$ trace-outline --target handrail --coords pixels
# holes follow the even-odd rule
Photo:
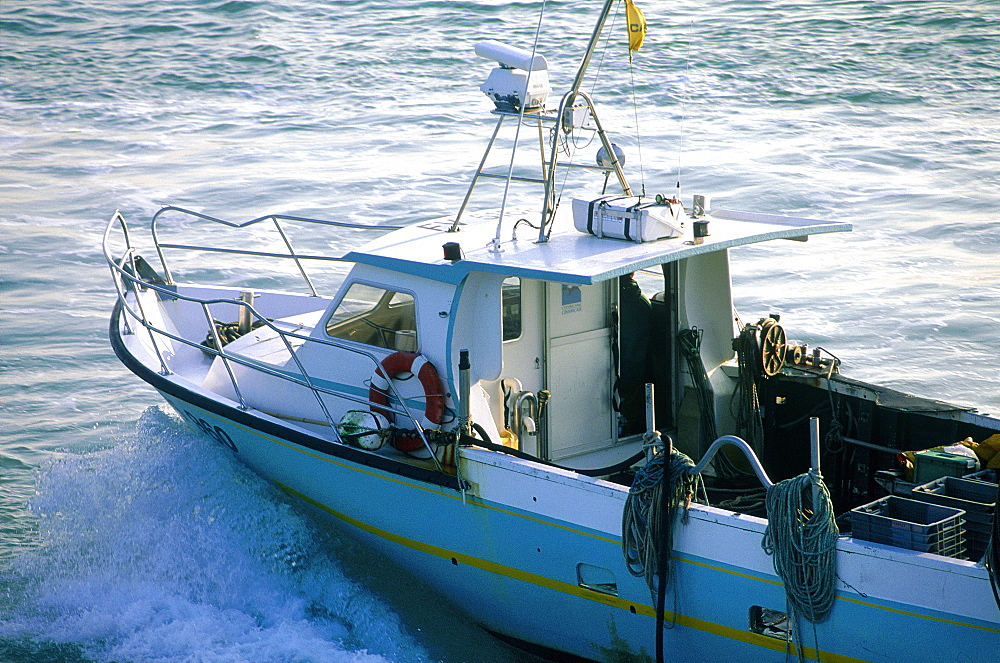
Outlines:
[[[302,379],[278,371],[264,365],[247,360],[238,355],[209,348],[155,326],[146,319],[142,311],[136,312],[128,303],[123,292],[119,291],[119,299],[125,312],[145,328],[150,335],[155,350],[162,364],[167,363],[155,339],[154,332],[172,340],[222,358],[241,404],[245,405],[235,377],[229,368],[229,361],[308,389],[316,398],[329,426],[339,442],[344,443],[320,394],[324,394],[339,399],[370,406],[370,400],[343,392],[316,385],[299,361],[294,349],[289,350],[301,373]],[[282,339],[287,348],[291,347],[288,338],[333,347],[366,357],[376,367],[380,360],[369,352],[336,342],[305,336],[280,329],[264,318],[249,305],[234,299],[219,299],[207,300],[185,296],[168,289],[134,279],[125,271],[120,274],[129,281],[168,295],[172,298],[199,304],[205,307],[215,304],[224,304],[248,307],[256,321],[261,321]],[[392,395],[400,403],[398,408],[380,405],[381,409],[400,415],[412,422],[424,445],[431,454],[437,467],[443,471],[429,444],[422,426],[390,380],[389,385]],[[120,266],[115,265],[116,270],[121,270]]]
[[[698,463],[688,470],[688,474],[692,475],[702,472],[719,450],[726,445],[731,445],[740,449],[747,459],[757,477],[766,488],[771,488],[774,484],[770,479],[750,445],[738,436],[724,435],[715,440]]]
[[[233,371],[228,358],[225,353],[219,355],[226,370],[240,404],[240,408],[244,410],[248,410],[248,405],[243,397],[236,377]],[[223,345],[209,308],[209,304],[202,304],[202,309],[205,315],[207,324],[209,328],[215,347],[223,349]],[[123,309],[128,309],[127,303],[123,301],[122,305]]]
[[[317,385],[303,366],[292,344],[292,340],[332,347],[359,355],[371,362],[373,375],[380,365],[380,359],[369,351],[338,341],[306,336],[281,329],[263,316],[249,303],[241,300],[224,298],[208,299],[180,294],[172,285],[172,279],[167,279],[167,286],[141,279],[136,268],[136,250],[133,246],[127,223],[120,212],[116,210],[105,231],[102,246],[105,259],[111,270],[119,301],[125,314],[124,320],[127,330],[129,318],[133,319],[149,333],[152,348],[160,363],[162,374],[169,374],[168,362],[157,340],[157,335],[221,358],[242,408],[247,407],[230,364],[232,362],[305,388],[313,393],[326,420],[339,443],[345,444],[321,395],[371,406],[369,399]],[[210,309],[211,305],[230,305],[247,309],[255,320],[275,332],[282,341],[301,374],[301,378],[278,371],[266,365],[251,361],[236,354],[227,352],[214,331]],[[144,309],[140,293],[142,289],[154,291],[166,298],[198,304],[203,310],[219,349],[211,348],[158,327],[151,322]],[[443,469],[427,438],[419,418],[415,416],[390,380],[388,388],[400,407],[379,404],[381,409],[404,417],[412,423],[439,471]],[[386,226],[376,227],[305,219],[280,215],[271,215],[252,220],[243,224],[236,224],[179,208],[162,208],[160,212],[173,209],[232,227],[241,227],[272,218],[313,221],[325,225],[359,228],[390,229]],[[120,226],[126,245],[122,258],[118,261],[111,255],[109,245],[111,233],[116,223]],[[167,267],[160,248],[172,246],[155,242],[165,272]],[[290,243],[286,241],[291,255],[278,257],[307,258],[312,256],[296,255]],[[126,295],[129,290],[133,291],[137,310],[133,309]],[[226,252],[257,255],[254,251],[225,249]],[[199,250],[212,250],[212,247],[190,247]],[[303,271],[303,275],[311,287],[311,282]],[[335,258],[325,257],[320,259],[338,260]]]
[[[572,110],[578,96],[585,101],[595,125],[595,130],[607,155],[611,160],[613,169],[625,196],[631,196],[632,192],[622,169],[622,165],[615,153],[612,145],[598,117],[592,98],[584,90],[574,89],[566,93],[561,100],[557,114],[562,119],[568,110]],[[553,131],[550,148],[549,165],[546,180],[542,215],[537,242],[542,243],[547,242],[553,226],[555,213],[558,206],[557,201],[556,173],[560,146],[560,128]]]
[[[294,260],[314,296],[316,292],[300,261],[304,259],[341,261],[341,258],[330,256],[313,256],[297,254],[280,225],[280,220],[354,229],[377,230],[398,230],[402,226],[376,226],[351,222],[333,221],[281,214],[268,214],[240,223],[233,222],[177,206],[164,206],[155,213],[150,222],[150,230],[166,282],[172,284],[173,278],[163,253],[163,248],[224,252],[250,256],[284,258]],[[248,251],[248,250],[188,245],[176,245],[160,242],[158,230],[159,217],[168,212],[175,212],[236,229],[246,228],[268,220],[272,220],[279,235],[289,250],[289,254],[278,254]]]

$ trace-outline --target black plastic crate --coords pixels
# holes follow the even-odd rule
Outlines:
[[[947,556],[957,557],[964,555],[965,546],[964,533],[964,510],[893,496],[889,496],[851,510],[852,536],[858,539]]]

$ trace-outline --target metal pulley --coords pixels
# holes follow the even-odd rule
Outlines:
[[[759,321],[760,331],[760,345],[761,367],[766,376],[771,377],[780,373],[785,364],[788,348],[786,334],[782,326],[772,316]]]

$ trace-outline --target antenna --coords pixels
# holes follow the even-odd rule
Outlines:
[[[495,236],[489,245],[492,252],[497,253],[501,252],[500,239],[508,195],[513,176],[514,161],[516,154],[519,136],[527,104],[531,70],[530,68],[524,82],[524,94],[522,98],[524,102],[520,104],[518,122],[511,154]],[[536,70],[545,75],[547,85],[547,64],[544,58],[535,54],[539,38],[546,4],[548,0],[544,0],[540,9],[538,23],[532,49],[527,59],[523,58],[526,52],[521,49],[513,49],[514,53],[508,49],[498,49],[494,46],[488,45],[491,53],[505,56],[529,67],[533,67],[539,64],[543,65],[546,69]],[[536,59],[541,58],[540,63]]]

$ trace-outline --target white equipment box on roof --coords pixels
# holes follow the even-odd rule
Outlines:
[[[683,207],[680,202],[671,201],[642,203],[642,197],[612,196],[606,196],[591,200],[573,199],[574,226],[578,231],[601,237],[607,237],[627,240],[639,243],[681,236],[684,226]]]

